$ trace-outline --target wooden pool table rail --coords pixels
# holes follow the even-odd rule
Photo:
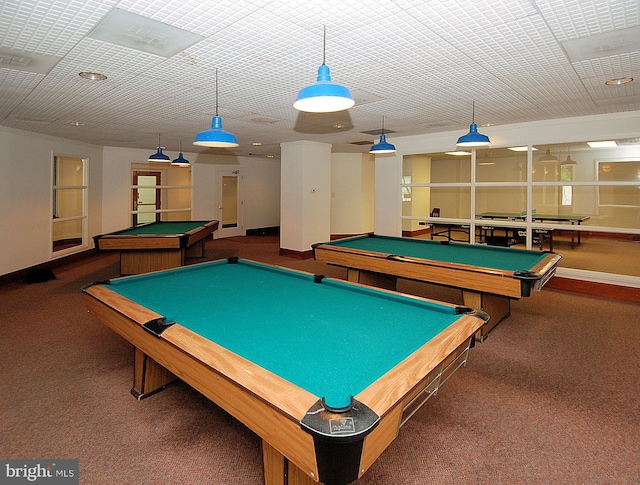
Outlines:
[[[263,444],[263,460],[265,483],[269,485],[284,485],[283,471],[288,467],[288,485],[305,485],[317,482],[319,475],[312,435],[301,429],[300,422],[318,397],[214,343],[177,324],[169,326],[159,337],[144,328],[147,322],[163,317],[101,285],[92,285],[83,289],[89,312],[133,345],[139,358],[148,359],[144,365],[134,366],[134,372],[149,372],[154,376],[166,376],[166,382],[155,378],[156,389],[133,390],[134,395],[149,395],[163,388],[176,376],[186,382],[235,417],[261,437]],[[355,397],[380,415],[379,425],[365,438],[358,473],[360,477],[396,437],[407,408],[419,394],[426,390],[432,396],[451,371],[451,362],[463,356],[465,361],[475,333],[487,319],[485,314],[462,316],[452,325]],[[147,376],[134,376],[134,382],[145,382]]]

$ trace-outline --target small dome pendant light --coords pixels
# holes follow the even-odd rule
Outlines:
[[[163,153],[160,140],[160,133],[158,136],[158,145],[157,152],[149,156],[148,161],[151,162],[162,162],[162,163],[171,161],[170,157]]]
[[[221,117],[218,114],[218,71],[216,68],[216,113],[212,120],[211,128],[197,134],[193,142],[194,145],[208,147],[217,147],[226,148],[240,146],[235,136],[231,133],[223,130]]]
[[[332,82],[329,67],[325,64],[326,42],[326,26],[324,26],[323,47],[323,62],[318,70],[317,83],[306,87],[300,90],[296,100],[293,105],[295,109],[306,112],[323,113],[341,111],[349,108],[353,106],[355,102],[349,90],[344,86]]]
[[[472,108],[472,121],[469,133],[460,137],[459,138],[456,144],[459,147],[479,147],[486,146],[490,145],[490,140],[488,136],[478,133],[477,129],[477,125],[475,122],[475,101],[473,101]]]
[[[568,151],[567,158],[563,161],[562,161],[560,165],[562,166],[577,165],[577,162],[571,158],[570,153],[570,147],[568,144]]]
[[[180,140],[180,152],[178,157],[172,161],[172,165],[174,165],[182,167],[186,167],[190,166],[190,162],[186,159],[184,158],[182,150],[182,143]]]
[[[384,115],[382,121],[382,130],[379,142],[371,147],[369,153],[374,154],[386,154],[395,153],[396,149],[394,145],[387,142],[386,137],[384,133]]]

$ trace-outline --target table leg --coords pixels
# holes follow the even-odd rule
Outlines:
[[[262,442],[263,464],[264,470],[264,479],[265,485],[321,485],[310,477],[299,468],[292,463],[277,450],[263,439]]]
[[[139,349],[135,347],[134,360],[134,380],[131,392],[136,399],[140,400],[165,389],[168,384],[177,380],[177,377]]]
[[[395,291],[397,287],[397,276],[389,275],[351,268],[347,268],[347,281],[366,285]]]
[[[490,317],[489,321],[478,330],[475,338],[482,342],[490,331],[503,319],[510,315],[510,298],[501,296],[486,294],[470,291],[463,291],[463,300],[465,306],[475,309],[480,309],[486,312]]]
[[[204,244],[206,240],[203,238],[186,248],[184,257],[189,258],[203,258],[205,255],[205,248]]]

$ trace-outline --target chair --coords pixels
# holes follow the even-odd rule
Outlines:
[[[440,217],[440,208],[433,208],[430,214],[430,217]]]

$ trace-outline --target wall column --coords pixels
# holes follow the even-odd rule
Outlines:
[[[281,143],[281,200],[280,245],[281,253],[299,253],[304,257],[310,257],[312,244],[330,240],[331,180],[331,144],[307,141]]]
[[[380,155],[376,156],[375,165],[375,192],[374,215],[374,232],[379,235],[396,236],[402,236],[402,199],[400,186],[402,178],[402,156],[398,151],[393,155]]]

